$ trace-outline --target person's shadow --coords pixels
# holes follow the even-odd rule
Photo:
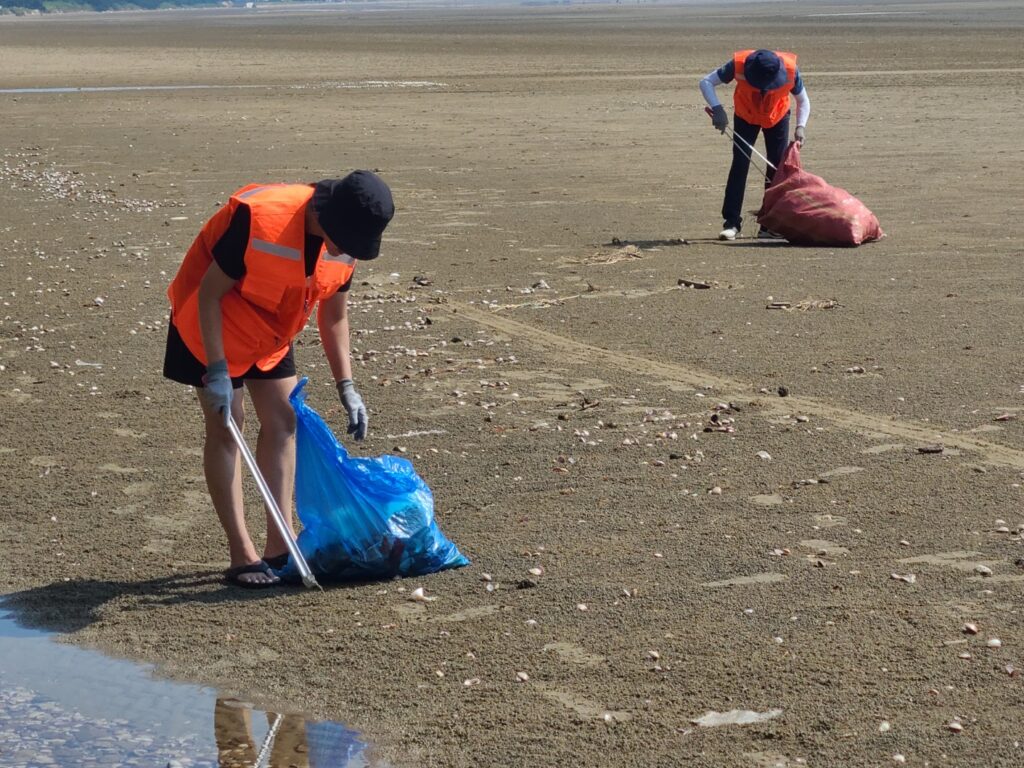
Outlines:
[[[185,603],[212,604],[270,599],[295,588],[285,587],[246,590],[224,584],[221,570],[173,574],[148,580],[134,581],[108,581],[88,579],[57,582],[0,596],[0,606],[12,612],[16,621],[24,627],[62,633],[74,633],[99,620],[102,607],[111,601],[127,596],[135,596],[142,605],[172,605]]]

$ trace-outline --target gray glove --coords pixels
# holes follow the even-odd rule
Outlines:
[[[806,142],[805,135],[805,127],[801,126],[797,126],[794,133],[794,139],[796,143],[802,145]]]
[[[354,436],[357,441],[365,438],[368,427],[368,419],[367,410],[361,397],[355,388],[352,379],[341,379],[336,385],[341,402],[348,415],[349,423],[347,433]]]
[[[209,365],[205,374],[202,378],[203,385],[202,390],[202,396],[207,404],[216,412],[221,413],[226,426],[230,417],[233,394],[233,387],[229,374],[226,360],[220,360]]]
[[[725,132],[729,125],[729,119],[724,107],[720,104],[712,108],[712,115],[711,115],[713,127],[723,133]]]

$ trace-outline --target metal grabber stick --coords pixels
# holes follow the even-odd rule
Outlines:
[[[730,137],[735,145],[739,141],[743,146],[740,146],[740,150],[752,161],[751,153],[755,155],[774,171],[778,168],[773,164],[752,145],[742,137],[737,135],[730,127],[726,127],[724,133]],[[767,180],[768,177],[767,172],[755,163],[754,166]],[[710,107],[705,107],[705,112],[710,116],[714,115]],[[744,145],[750,152],[744,151]]]
[[[308,588],[316,587],[322,589],[312,573],[293,536],[282,513],[267,484],[247,444],[241,431],[229,413],[227,423],[229,430],[256,482],[265,504],[280,534],[285,541],[290,555],[296,563],[304,586]]]

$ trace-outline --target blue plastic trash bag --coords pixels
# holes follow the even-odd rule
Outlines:
[[[297,543],[315,577],[322,580],[370,580],[384,577],[420,575],[470,563],[442,533],[434,520],[432,492],[407,459],[386,455],[375,458],[351,458],[320,416],[305,403],[305,378],[298,383],[289,398],[297,416],[296,510],[303,527]],[[279,573],[284,580],[297,580],[301,577],[292,558]]]

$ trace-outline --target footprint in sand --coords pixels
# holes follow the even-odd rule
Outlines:
[[[592,701],[563,690],[554,688],[541,684],[533,686],[545,697],[576,713],[580,718],[590,720],[602,720],[609,723],[629,721],[632,717],[631,713],[620,710],[609,710]]]
[[[597,666],[601,664],[605,661],[605,657],[588,652],[585,648],[568,642],[554,642],[544,645],[542,651],[552,651],[565,660],[574,664],[591,667]]]
[[[776,506],[784,503],[784,498],[778,494],[762,494],[758,495],[750,496],[750,501],[759,506]]]
[[[113,463],[108,463],[98,467],[99,471],[107,472],[120,475],[131,475],[140,471],[139,469],[122,467]]]
[[[747,576],[739,576],[724,580],[703,583],[702,586],[709,587],[740,586],[746,585],[775,583],[787,580],[787,576],[783,574],[770,572]]]
[[[121,489],[121,493],[129,497],[142,496],[152,493],[155,486],[155,483],[148,481],[143,481],[141,482],[133,483]]]

